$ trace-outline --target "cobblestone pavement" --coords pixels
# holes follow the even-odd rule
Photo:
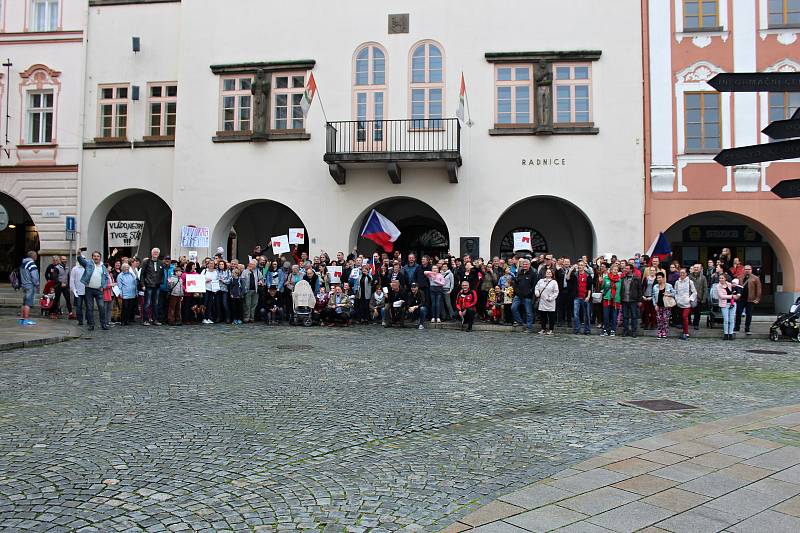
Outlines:
[[[754,340],[737,342],[606,338],[567,335],[543,338],[508,333],[361,329],[273,328],[255,327],[115,328],[84,340],[0,353],[0,531],[263,531],[286,530],[351,531],[438,530],[494,498],[618,445],[659,432],[760,408],[800,402],[799,345]],[[616,404],[619,400],[668,397],[703,407],[701,411],[684,415],[654,414]],[[787,354],[751,354],[748,349],[784,350]]]

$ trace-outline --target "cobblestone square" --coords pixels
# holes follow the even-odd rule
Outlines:
[[[257,327],[116,328],[80,340],[0,353],[0,531],[354,531],[439,530],[489,501],[612,448],[665,431],[752,410],[800,402],[798,345],[754,340],[736,342],[606,338],[563,335],[544,339],[511,333],[395,330],[374,327],[341,329]],[[695,412],[657,414],[618,405],[618,400],[668,398],[701,407]],[[629,479],[640,472],[617,468],[614,474]],[[782,350],[787,354],[753,354],[750,349]]]

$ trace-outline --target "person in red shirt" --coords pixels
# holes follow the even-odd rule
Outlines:
[[[475,291],[470,289],[470,283],[464,280],[461,285],[461,289],[456,300],[456,308],[459,316],[462,322],[462,331],[466,324],[466,331],[468,332],[472,331],[476,311],[477,301],[477,296]]]

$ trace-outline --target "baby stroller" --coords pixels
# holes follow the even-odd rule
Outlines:
[[[292,325],[298,325],[311,326],[313,322],[312,319],[312,313],[316,303],[316,299],[310,284],[305,280],[301,280],[295,286],[292,295],[292,299],[294,314]]]
[[[723,323],[722,312],[719,306],[718,284],[714,283],[709,291],[709,310],[706,322],[709,329],[713,329],[714,325]]]
[[[775,322],[771,325],[769,335],[770,339],[776,342],[782,337],[788,337],[797,342],[800,342],[800,297],[799,297],[791,307],[789,313],[784,313],[778,316]]]

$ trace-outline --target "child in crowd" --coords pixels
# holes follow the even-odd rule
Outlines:
[[[174,269],[172,274],[167,281],[167,286],[169,293],[168,299],[167,322],[170,326],[182,325],[181,315],[182,304],[185,288],[182,279],[182,270],[179,266]]]
[[[231,316],[233,324],[242,324],[243,309],[242,304],[242,296],[243,294],[240,277],[240,275],[243,267],[239,266],[231,270],[231,281],[229,287],[229,295],[231,307]]]

